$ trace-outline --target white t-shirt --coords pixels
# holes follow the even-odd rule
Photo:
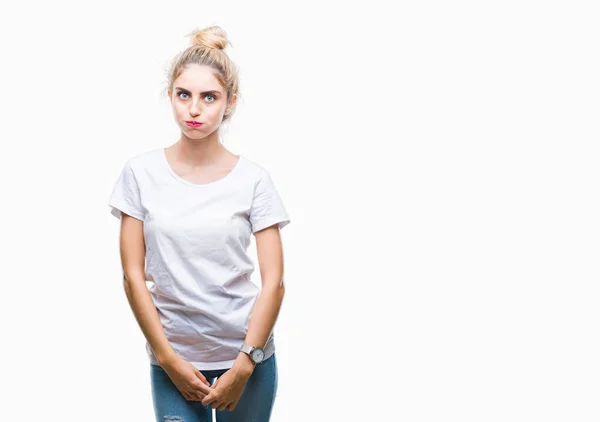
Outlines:
[[[149,289],[167,337],[177,355],[190,362],[200,370],[226,369],[232,367],[246,336],[250,315],[261,289],[250,279],[255,266],[247,254],[251,234],[277,223],[280,229],[289,223],[290,219],[269,174],[264,168],[241,155],[235,167],[223,178],[209,184],[194,184],[178,176],[167,161],[164,149],[160,148],[137,155],[127,161],[115,185],[109,204],[112,215],[120,219],[121,211],[144,222],[144,235],[146,246],[146,280],[154,283]],[[273,331],[265,347],[265,359],[275,352]],[[151,363],[159,364],[150,346],[146,341],[146,350]]]

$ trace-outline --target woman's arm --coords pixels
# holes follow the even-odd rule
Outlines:
[[[274,224],[255,233],[258,260],[262,282],[262,289],[257,299],[252,312],[246,337],[244,342],[251,346],[264,348],[273,329],[280,310],[285,291],[283,281],[284,264],[281,238],[278,224]],[[246,353],[240,352],[234,365],[250,373],[254,371],[254,363]]]
[[[154,303],[146,286],[145,273],[145,244],[143,230],[143,222],[122,212],[120,240],[120,252],[124,276],[123,280],[125,292],[131,308],[140,327],[161,366],[175,355],[174,351],[169,343],[161,323]]]

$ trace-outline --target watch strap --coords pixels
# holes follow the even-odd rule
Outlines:
[[[241,351],[250,355],[251,357],[251,352],[253,351],[254,347],[246,344],[245,343],[240,347],[240,351]]]

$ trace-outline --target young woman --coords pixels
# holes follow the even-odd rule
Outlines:
[[[277,369],[273,331],[284,295],[282,243],[279,230],[290,223],[290,219],[267,170],[244,156],[231,154],[219,141],[219,127],[232,116],[239,95],[237,69],[223,50],[229,41],[220,26],[192,32],[192,45],[176,57],[171,66],[167,91],[181,135],[175,144],[136,155],[127,161],[117,181],[109,202],[112,214],[121,220],[120,245],[125,291],[135,317],[146,339],[146,349],[150,362],[151,387],[156,421],[212,422],[212,409],[216,409],[217,420],[222,422],[269,421],[277,387]],[[246,253],[252,233],[255,237],[262,284],[261,290],[250,279],[255,265]],[[146,280],[154,283],[146,287]]]

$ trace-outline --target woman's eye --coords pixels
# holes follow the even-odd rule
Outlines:
[[[184,92],[181,92],[178,94],[181,99],[187,99],[189,98],[189,94]],[[207,94],[205,97],[205,98],[209,98],[211,99],[207,102],[212,102],[216,101],[216,96],[215,96],[211,94]],[[182,97],[182,95],[184,95],[187,97]]]

